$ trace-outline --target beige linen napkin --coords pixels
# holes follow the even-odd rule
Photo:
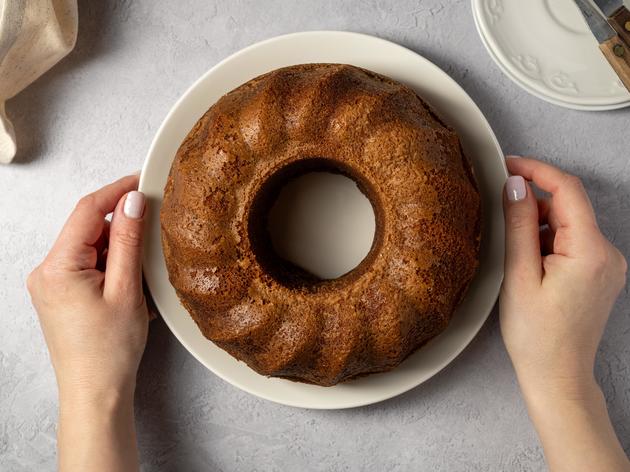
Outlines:
[[[13,127],[5,113],[5,102],[21,91],[49,69],[74,48],[78,26],[77,0],[0,0],[0,163],[10,163],[16,152],[16,140]]]

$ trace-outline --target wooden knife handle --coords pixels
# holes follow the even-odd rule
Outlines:
[[[630,11],[623,6],[616,10],[609,19],[609,23],[616,31],[620,37],[626,44],[630,49]]]
[[[622,42],[619,36],[615,36],[600,44],[600,48],[604,55],[615,71],[626,88],[630,91],[630,48]]]

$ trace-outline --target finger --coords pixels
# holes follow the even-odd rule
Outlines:
[[[506,227],[505,277],[507,282],[514,282],[520,285],[524,283],[540,284],[542,277],[542,264],[540,248],[537,201],[531,189],[525,180],[520,176],[511,176],[506,180],[504,195],[504,212]]]
[[[545,225],[541,227],[539,232],[540,238],[541,251],[543,256],[549,255],[554,253],[554,247],[555,233],[549,225]]]
[[[526,158],[507,158],[507,167],[511,174],[522,176],[526,179],[532,181],[541,189],[552,194],[552,210],[559,226],[576,227],[580,228],[589,227],[597,227],[594,212],[587,194],[580,180],[576,177],[566,173],[551,165],[534,159]]]
[[[95,267],[97,260],[97,253],[94,246],[101,236],[105,225],[105,216],[115,208],[116,204],[125,193],[136,188],[138,184],[138,176],[133,175],[125,177],[94,192],[82,198],[77,205],[65,224],[58,238],[50,252],[49,257],[57,264],[69,270],[76,270],[91,269]]]
[[[554,210],[553,203],[551,198],[542,198],[538,200],[539,222],[540,225],[549,225],[554,234],[560,226],[556,214]]]
[[[113,215],[112,219],[105,277],[104,297],[112,300],[123,301],[133,306],[138,306],[143,302],[142,279],[141,267],[145,198],[143,192],[131,191],[121,198]]]

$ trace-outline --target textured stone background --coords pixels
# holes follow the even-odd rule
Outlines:
[[[65,60],[10,103],[7,111],[14,119],[21,146],[17,164],[0,168],[0,321],[0,471],[53,470],[55,466],[56,389],[43,339],[23,285],[27,273],[45,254],[75,201],[82,195],[122,175],[140,168],[154,133],[173,103],[195,79],[224,57],[256,41],[284,33],[317,29],[338,29],[368,33],[398,42],[428,57],[454,77],[476,101],[486,115],[506,152],[539,155],[583,177],[604,230],[626,255],[630,255],[630,111],[591,113],[563,110],[527,95],[503,76],[483,49],[474,27],[469,1],[314,1],[97,0],[80,2],[80,30],[77,48]],[[334,470],[527,471],[544,469],[542,453],[528,419],[500,338],[496,312],[466,351],[455,362],[429,382],[398,398],[368,407],[344,411],[309,411],[280,406],[245,394],[209,373],[180,346],[161,321],[154,322],[138,382],[137,417],[143,470],[286,470],[315,471]],[[601,347],[597,369],[614,423],[625,449],[630,452],[630,342],[630,297],[627,287],[613,313]]]

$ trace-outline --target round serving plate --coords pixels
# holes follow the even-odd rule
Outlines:
[[[347,32],[318,31],[291,34],[270,39],[243,49],[214,66],[189,88],[171,109],[155,136],[142,171],[139,188],[148,196],[147,232],[144,256],[144,270],[148,286],[159,310],[170,329],[191,354],[214,373],[238,388],[268,400],[296,407],[327,409],[349,408],[370,404],[396,396],[422,383],[441,370],[465,348],[482,326],[496,301],[503,275],[504,230],[502,214],[501,191],[507,174],[501,149],[492,130],[480,110],[460,86],[438,67],[414,52],[391,42],[365,35]],[[179,301],[169,281],[161,246],[159,214],[164,188],[172,161],[181,142],[202,114],[224,94],[256,76],[284,66],[316,62],[323,63],[346,63],[372,70],[391,77],[410,86],[438,110],[443,119],[456,129],[462,141],[463,148],[472,161],[482,194],[483,216],[481,265],[467,295],[446,331],[411,356],[391,372],[371,375],[331,387],[322,387],[261,376],[213,344],[204,337]]]
[[[483,44],[500,69],[514,82],[532,95],[554,104],[573,109],[592,111],[615,109],[630,106],[630,95],[599,49],[598,44],[573,0],[472,0],[473,17]]]

